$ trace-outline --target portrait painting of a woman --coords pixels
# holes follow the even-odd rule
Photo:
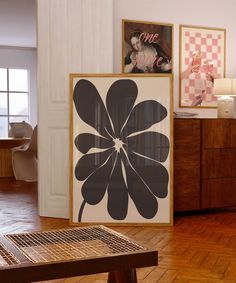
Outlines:
[[[172,25],[163,25],[159,24],[138,22],[123,20],[123,72],[128,73],[172,73]]]

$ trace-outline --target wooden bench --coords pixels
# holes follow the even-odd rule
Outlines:
[[[99,273],[108,272],[108,283],[137,283],[136,268],[158,265],[157,264],[158,254],[155,250],[145,247],[123,235],[112,230],[104,226],[100,225],[98,226],[93,226],[36,232],[13,234],[4,235],[0,237],[0,282],[8,283],[16,282],[18,283],[57,279]]]

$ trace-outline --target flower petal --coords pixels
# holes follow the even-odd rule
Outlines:
[[[132,133],[142,131],[163,120],[167,115],[167,111],[165,107],[157,101],[151,100],[141,102],[134,107],[128,120],[122,132],[122,137],[126,137]]]
[[[76,84],[74,88],[74,92],[73,97],[75,106],[78,114],[83,121],[93,127],[101,135],[105,137],[115,136],[114,135],[110,122],[106,109],[102,100],[96,88],[89,80],[81,79]]]
[[[95,205],[99,203],[102,199],[104,196],[110,177],[115,160],[116,154],[113,153],[109,158],[105,164],[97,169],[94,173],[87,178],[82,187],[81,192],[84,199],[87,203],[91,205]]]
[[[136,171],[130,166],[128,161],[125,155],[121,149],[121,154],[122,160],[125,166],[127,182],[128,190],[129,194],[133,201],[138,211],[144,218],[149,219],[153,218],[156,214],[158,210],[158,205],[156,197],[154,196]]]
[[[107,208],[109,213],[112,218],[118,220],[122,220],[126,218],[128,207],[128,193],[126,185],[122,174],[122,170],[120,156],[118,153],[117,157],[116,164],[112,173],[112,175],[110,181],[108,185],[108,204]]]
[[[91,134],[87,133],[82,133],[84,134],[79,134],[75,139],[74,144],[75,142],[75,145],[79,151],[85,154],[86,153],[92,148],[99,148],[104,149],[113,147],[116,144],[110,139],[111,140],[104,138]]]
[[[129,151],[133,151],[150,158],[157,161],[163,162],[167,159],[169,152],[169,146],[170,148],[169,140],[166,135],[156,132],[143,132],[143,133],[128,137],[126,140],[126,144],[127,146]]]
[[[168,194],[168,187],[169,177],[167,169],[161,164],[152,160],[145,158],[131,152],[128,152],[128,157],[131,164],[134,167],[136,171],[141,177],[146,184],[150,190],[156,197],[161,198],[165,198]]]
[[[81,157],[77,164],[75,168],[75,175],[77,179],[81,181],[84,180],[98,168],[104,164],[108,158],[114,151],[114,149],[110,149],[105,151],[95,153],[87,154]]]
[[[134,104],[137,97],[138,90],[135,82],[129,79],[121,79],[114,82],[109,89],[107,94],[106,103],[108,111],[109,114],[113,123],[114,129],[114,130],[116,137],[120,137],[120,133],[121,129],[122,128],[132,109]]]

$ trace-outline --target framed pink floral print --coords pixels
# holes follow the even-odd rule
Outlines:
[[[217,106],[217,100],[213,93],[214,79],[219,78],[223,78],[225,75],[225,39],[226,30],[224,29],[190,26],[180,25],[180,51],[179,90],[179,107],[213,108]]]

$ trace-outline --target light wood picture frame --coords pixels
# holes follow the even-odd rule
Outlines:
[[[223,78],[225,75],[225,64],[226,60],[225,56],[226,44],[226,30],[219,28],[213,28],[193,26],[184,25],[180,25],[180,40],[179,85],[179,107],[202,108],[217,108],[217,99],[214,95],[214,91],[213,87],[215,78]]]
[[[100,74],[70,74],[71,99],[70,136],[70,224],[96,223],[115,224],[139,224],[172,225],[173,221],[172,171],[173,99],[172,75],[150,75]]]
[[[173,24],[130,20],[122,19],[122,73],[172,73],[173,67]]]

